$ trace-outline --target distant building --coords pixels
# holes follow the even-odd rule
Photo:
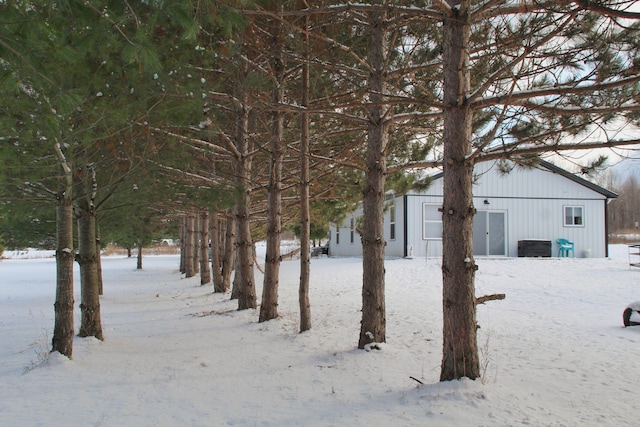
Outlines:
[[[564,238],[574,242],[574,253],[576,257],[608,257],[607,205],[611,199],[618,198],[616,194],[575,175],[548,162],[542,162],[535,168],[516,167],[509,174],[502,174],[494,161],[477,164],[474,170],[477,179],[473,189],[474,205],[477,210],[474,220],[474,256],[508,257],[527,256],[558,256],[557,239]],[[443,205],[443,173],[434,176],[433,184],[427,191],[388,196],[384,220],[386,256],[395,257],[437,257],[442,255],[442,216],[438,209]],[[360,236],[355,232],[357,220],[362,214],[361,208],[348,215],[344,223],[337,226],[332,224],[330,234],[330,256],[362,256]]]

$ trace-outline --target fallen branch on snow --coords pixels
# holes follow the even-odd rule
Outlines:
[[[422,385],[424,384],[423,382],[416,378],[412,376],[409,376],[409,378],[413,380]]]

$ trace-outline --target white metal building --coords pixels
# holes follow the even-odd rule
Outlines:
[[[566,171],[548,162],[543,162],[536,168],[514,168],[509,174],[502,174],[494,161],[477,164],[474,171],[477,179],[473,189],[474,202],[477,212],[474,218],[474,256],[510,257],[523,256],[558,256],[557,238],[565,238],[573,242],[575,257],[607,257],[607,204],[618,195]],[[442,205],[443,193],[442,173],[436,175],[430,188],[423,192],[389,196],[384,220],[385,226],[386,255],[390,257],[436,257],[442,255],[442,216],[438,210]],[[361,209],[348,215],[344,223],[337,227],[332,223],[330,234],[330,256],[360,256],[362,252],[360,237],[356,231],[356,222],[362,214]]]

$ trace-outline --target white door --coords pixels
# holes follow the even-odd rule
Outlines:
[[[485,256],[506,256],[506,212],[502,211],[478,211],[474,217],[473,232],[474,255]]]

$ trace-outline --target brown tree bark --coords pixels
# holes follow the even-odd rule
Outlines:
[[[142,240],[138,238],[137,245],[136,269],[139,270],[143,269],[143,251]]]
[[[201,239],[201,224],[200,217],[196,211],[193,215],[194,216],[193,234],[193,269],[194,275],[200,273],[200,249],[202,244]]]
[[[242,279],[240,271],[240,258],[236,255],[234,258],[234,271],[236,272],[234,275],[232,286],[230,299],[235,300],[239,299],[239,290],[241,286]]]
[[[101,258],[101,254],[102,244],[101,239],[99,222],[96,217],[96,243],[97,263],[98,285],[99,295],[101,296],[104,294],[103,277]]]
[[[233,282],[236,284],[238,304],[238,310],[248,309],[257,307],[257,299],[255,286],[253,248],[250,229],[249,215],[245,199],[238,204],[237,211],[238,232],[237,249],[238,262],[235,276],[237,280]]]
[[[309,293],[310,271],[310,207],[309,203],[310,193],[309,189],[310,183],[310,172],[309,157],[310,153],[309,142],[309,114],[306,110],[309,104],[309,66],[306,60],[302,66],[302,91],[301,104],[303,111],[301,115],[300,174],[300,271],[299,294],[300,320],[299,332],[303,332],[311,329],[311,315]],[[305,59],[308,60],[309,52],[308,44],[309,40],[309,36],[305,32]],[[305,23],[305,28],[308,28],[308,16]]]
[[[71,191],[64,191],[57,200],[56,211],[57,244],[56,251],[56,294],[54,308],[55,316],[52,343],[52,352],[56,351],[70,358],[72,357],[74,332],[74,294],[73,271],[74,256],[73,249],[73,217]]]
[[[363,256],[362,320],[358,348],[364,348],[368,344],[386,341],[385,275],[384,258],[384,250],[385,244],[383,222],[384,195],[386,179],[386,151],[389,141],[390,113],[385,105],[385,96],[386,86],[385,81],[387,37],[386,30],[386,12],[371,12],[370,17],[369,60],[371,69],[368,85],[370,101],[368,109],[369,121],[367,132],[366,173],[363,200],[363,214],[364,224],[362,237]]]
[[[272,41],[269,60],[273,74],[272,104],[275,109],[271,114],[270,161],[267,203],[266,246],[265,271],[263,284],[262,301],[260,308],[259,322],[267,321],[278,317],[278,298],[279,272],[281,260],[281,252],[280,248],[282,227],[282,165],[284,153],[282,145],[282,140],[284,136],[284,115],[280,108],[284,101],[284,62],[282,57],[283,41],[283,31],[281,22],[276,20],[272,26]]]
[[[180,264],[179,269],[180,273],[185,274],[186,270],[186,263],[185,259],[186,251],[186,227],[187,217],[185,216],[182,220],[179,231],[180,245]]]
[[[237,231],[235,214],[229,211],[226,215],[225,226],[224,249],[224,253],[222,259],[222,284],[221,292],[227,292],[231,287],[231,275],[235,268],[236,250],[236,231]]]
[[[241,109],[238,113],[237,120],[235,143],[239,155],[235,160],[235,176],[236,184],[240,191],[236,207],[237,237],[237,252],[238,262],[234,282],[234,289],[237,289],[238,310],[257,308],[257,300],[254,273],[253,245],[250,224],[250,205],[251,201],[250,192],[251,156],[250,152],[251,142],[249,134],[249,120],[250,112],[246,98]]]
[[[206,209],[200,210],[200,258],[200,281],[201,285],[205,285],[211,283],[211,271],[209,265],[209,213]],[[213,241],[211,245],[213,248]]]
[[[195,276],[196,273],[194,268],[195,264],[195,248],[196,250],[195,241],[195,214],[189,213],[186,218],[184,236],[184,261],[185,277],[188,278]]]
[[[223,236],[221,230],[222,221],[218,214],[214,214],[210,222],[211,223],[210,227],[211,235],[210,233],[211,245],[211,266],[214,288],[214,292],[225,292],[224,285],[224,281],[222,271],[222,265],[221,244],[223,241]]]
[[[79,333],[79,337],[87,337],[92,336],[100,340],[104,340],[102,330],[101,321],[98,278],[96,245],[95,232],[95,214],[89,206],[83,206],[78,209],[77,219],[78,225],[78,253],[75,258],[80,267],[81,285],[81,323]],[[81,207],[84,202],[80,201]]]
[[[475,211],[472,192],[473,180],[473,162],[468,159],[471,149],[473,111],[467,101],[470,83],[469,62],[469,42],[470,30],[469,17],[470,1],[451,0],[451,14],[444,19],[444,124],[443,139],[444,147],[443,208],[443,258],[442,262],[443,284],[443,353],[440,380],[445,381],[467,377],[475,380],[480,374],[476,330],[476,311],[474,282],[476,267],[473,256],[473,218]]]
[[[75,257],[80,267],[81,285],[81,323],[78,335],[82,337],[92,336],[103,341],[103,335],[101,323],[98,272],[96,236],[96,214],[95,201],[97,186],[94,167],[87,166],[75,169],[73,177],[73,191],[75,202],[74,210],[78,226],[78,252]]]

